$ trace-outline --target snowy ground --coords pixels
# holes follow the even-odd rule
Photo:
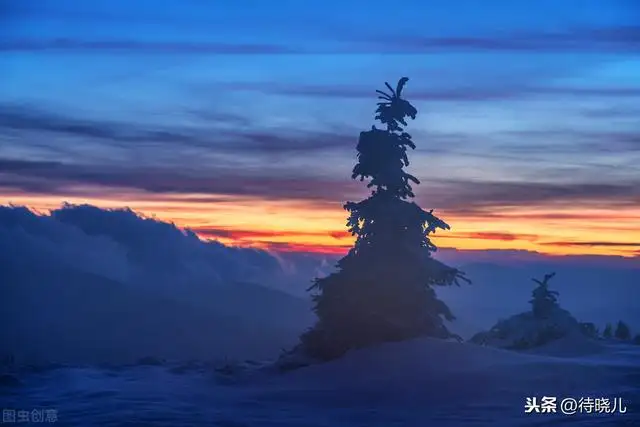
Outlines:
[[[259,371],[233,378],[225,377],[206,367],[180,367],[175,365],[98,368],[94,367],[69,367],[17,374],[22,385],[0,385],[0,407],[11,410],[53,409],[57,412],[57,425],[82,426],[90,425],[113,426],[145,425],[174,426],[330,426],[480,426],[613,425],[640,425],[640,346],[597,342],[586,343],[566,342],[555,343],[551,350],[552,354],[525,354],[472,345],[425,339],[410,342],[390,344],[349,354],[340,360],[283,374]],[[525,397],[554,396],[558,398],[621,398],[627,409],[626,414],[524,414]]]

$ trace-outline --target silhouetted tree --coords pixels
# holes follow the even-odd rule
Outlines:
[[[402,91],[408,79],[404,77],[399,81],[395,90],[386,82],[389,93],[377,91],[380,95],[375,118],[387,128],[379,129],[374,126],[369,131],[361,132],[357,146],[358,161],[353,170],[352,179],[369,180],[367,188],[372,188],[371,196],[360,202],[347,202],[344,207],[350,213],[347,224],[351,233],[358,237],[354,246],[338,263],[338,271],[326,277],[317,279],[310,289],[317,292],[313,298],[319,320],[316,325],[301,336],[301,344],[306,354],[325,360],[338,357],[349,350],[382,342],[403,340],[421,336],[452,337],[442,319],[452,320],[454,317],[447,306],[437,298],[432,286],[458,284],[458,279],[469,282],[460,271],[438,262],[430,254],[437,249],[428,236],[438,229],[450,229],[446,223],[409,200],[415,196],[410,183],[419,184],[418,179],[403,170],[408,165],[407,148],[415,149],[411,135],[404,131],[407,118],[415,119],[417,112],[415,107],[402,97]]]
[[[555,276],[555,273],[551,273],[545,275],[542,281],[535,279],[531,279],[539,285],[532,291],[532,298],[530,302],[532,305],[532,310],[535,317],[542,318],[548,317],[558,305],[557,300],[558,292],[549,290],[548,285],[548,281]]]
[[[640,334],[636,334],[636,335],[633,340],[633,343],[639,345],[640,345]]]
[[[603,332],[603,337],[606,338],[612,338],[613,333],[611,324],[607,323]]]
[[[631,332],[628,326],[628,325],[620,320],[617,324],[616,329],[614,335],[615,338],[622,340],[629,340],[631,337]]]

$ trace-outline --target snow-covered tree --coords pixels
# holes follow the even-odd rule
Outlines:
[[[531,279],[539,285],[532,291],[532,298],[530,302],[532,305],[532,310],[535,317],[542,318],[548,317],[558,305],[557,300],[558,292],[549,290],[548,281],[555,276],[555,273],[550,273],[545,275],[542,281],[535,279]]]
[[[388,92],[378,91],[380,101],[374,117],[385,127],[361,132],[357,146],[358,161],[353,170],[352,179],[369,180],[367,187],[372,189],[371,196],[361,202],[346,202],[345,209],[350,213],[347,224],[351,233],[358,237],[354,246],[338,263],[338,271],[326,277],[317,279],[310,289],[314,291],[315,310],[319,319],[316,325],[301,337],[301,346],[308,355],[325,360],[338,357],[349,350],[387,341],[398,341],[426,335],[445,338],[451,336],[442,319],[452,320],[454,317],[447,306],[437,298],[433,286],[459,284],[459,279],[468,281],[459,270],[445,265],[434,259],[431,254],[437,249],[428,236],[438,229],[449,229],[448,225],[430,211],[425,211],[411,200],[414,196],[412,184],[419,184],[419,180],[404,170],[409,164],[407,149],[416,147],[410,134],[404,131],[407,118],[415,119],[418,111],[401,95],[408,78],[400,79],[395,89],[385,82]]]
[[[621,321],[620,320],[617,324],[614,334],[614,337],[620,340],[630,340],[631,338],[631,333],[630,329],[627,324]]]

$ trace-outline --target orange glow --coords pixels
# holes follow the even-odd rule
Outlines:
[[[16,194],[0,196],[1,203],[27,206],[39,212],[57,208],[64,202],[77,204],[88,203],[104,208],[119,208],[126,206],[144,215],[171,222],[181,227],[190,228],[204,239],[213,238],[227,244],[291,251],[297,250],[330,253],[345,253],[355,240],[345,229],[346,213],[342,208],[342,203],[314,202],[296,200],[280,201],[266,200],[249,197],[198,195],[156,195],[138,192],[114,195],[103,191],[103,197],[86,198],[69,195],[51,196],[47,195],[27,196]],[[575,255],[579,254],[631,256],[640,256],[640,207],[598,208],[566,208],[538,206],[506,207],[493,207],[489,210],[463,214],[452,211],[436,211],[453,229],[448,231],[439,230],[432,238],[436,246],[469,250],[500,249],[528,250],[553,255]]]

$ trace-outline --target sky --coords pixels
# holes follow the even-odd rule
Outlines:
[[[344,202],[364,199],[369,192],[362,183],[350,180],[358,134],[373,125],[377,90],[405,75],[410,78],[403,94],[420,112],[408,128],[418,147],[410,153],[409,172],[420,179],[415,202],[445,220],[452,228],[433,237],[437,246],[462,250],[522,250],[554,255],[578,254],[640,256],[640,4],[634,0],[576,1],[404,1],[398,6],[372,1],[127,0],[0,0],[0,204],[24,205],[42,213],[66,202],[91,204],[105,208],[127,207],[229,244],[277,249],[339,253],[352,245],[353,238],[346,232]]]

